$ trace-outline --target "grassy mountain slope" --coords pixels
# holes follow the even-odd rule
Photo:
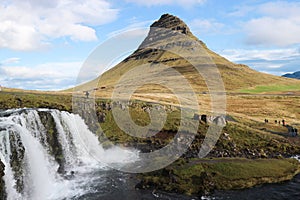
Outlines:
[[[165,14],[157,21],[153,23],[147,37],[135,52],[114,67],[103,74],[98,78],[80,87],[85,88],[91,88],[92,86],[101,87],[96,94],[109,98],[117,83],[122,76],[131,76],[126,80],[132,80],[125,83],[130,86],[139,84],[144,81],[141,74],[130,74],[130,70],[136,69],[143,65],[147,64],[151,70],[147,71],[143,70],[142,73],[148,73],[148,77],[164,76],[168,77],[167,81],[174,81],[174,84],[181,80],[180,76],[171,69],[174,69],[186,78],[193,88],[196,93],[201,93],[207,91],[207,86],[203,78],[191,63],[197,64],[200,70],[204,69],[208,67],[212,68],[216,65],[223,80],[226,91],[237,92],[246,92],[262,86],[272,86],[277,85],[284,89],[283,91],[300,91],[300,81],[258,72],[245,65],[237,64],[231,62],[225,58],[212,51],[201,41],[194,36],[186,24],[178,18],[169,14]],[[165,96],[171,92],[165,88],[154,84],[148,84],[139,88],[135,93],[137,98],[144,99],[150,98],[158,100],[162,97],[161,92]],[[161,64],[168,66],[171,70],[161,70],[157,66]],[[192,53],[191,49],[200,45],[202,50]],[[156,47],[164,47],[160,49]],[[181,53],[178,56],[177,52]],[[171,30],[170,32],[164,30]],[[186,56],[184,59],[182,55]]]

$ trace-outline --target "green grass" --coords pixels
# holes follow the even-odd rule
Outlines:
[[[72,110],[72,96],[70,95],[58,94],[46,94],[18,92],[19,91],[13,92],[2,92],[4,91],[0,92],[0,109],[4,109],[21,108],[25,107],[30,108],[49,108],[63,110],[71,112]]]
[[[130,135],[126,133],[122,130],[120,128],[116,122],[112,113],[112,111],[102,110],[98,110],[106,114],[105,121],[106,122],[100,123],[100,126],[105,135],[112,141],[117,143],[138,142],[143,143],[147,140],[152,139],[154,140],[154,138],[139,139]],[[150,107],[153,105],[142,102],[137,101],[132,104],[129,108],[129,112],[132,119],[123,118],[127,116],[120,114],[119,116],[124,123],[128,123],[128,120],[131,120],[139,126],[147,126],[150,122],[156,124],[158,125],[153,127],[160,127],[160,121],[156,121],[156,119],[152,119],[155,120],[151,122],[149,115],[144,109],[145,106]],[[175,110],[171,111],[167,111],[167,118],[165,123],[163,127],[163,131],[168,132],[176,132],[180,123],[180,110]],[[164,142],[169,143],[168,136],[161,141]],[[171,133],[169,137],[174,137]],[[119,113],[123,112],[121,109]],[[152,130],[155,131],[160,131],[158,130]]]
[[[236,158],[216,158],[212,159],[193,159],[184,164],[176,162],[164,169],[157,172],[142,175],[142,180],[147,184],[164,190],[173,191],[189,194],[196,194],[208,192],[214,189],[239,189],[251,187],[258,184],[269,183],[273,183],[291,179],[300,170],[300,166],[298,161],[294,159],[259,159],[255,160]]]
[[[239,92],[248,93],[256,93],[273,92],[279,92],[296,91],[300,91],[300,85],[298,84],[296,85],[266,85],[256,86],[255,88],[249,89],[243,89],[239,90]]]
[[[218,189],[238,189],[251,187],[258,184],[267,183],[277,182],[285,180],[292,178],[299,169],[299,162],[293,159],[264,159],[252,160],[242,159],[238,160],[232,159],[228,159],[228,162],[224,162],[210,163],[203,164],[204,169],[209,173],[214,173],[215,175],[213,179]]]
[[[209,172],[213,172],[219,174],[219,179],[230,180],[247,179],[265,177],[275,177],[279,175],[284,175],[297,170],[299,164],[293,159],[260,159],[256,160],[242,159],[225,159],[225,162],[218,162],[210,164],[204,164],[204,168]],[[217,161],[219,159],[214,159]]]

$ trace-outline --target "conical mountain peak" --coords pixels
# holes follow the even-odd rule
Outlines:
[[[158,21],[155,21],[151,26],[151,27],[160,28],[165,28],[173,30],[179,31],[184,34],[189,34],[190,32],[190,30],[188,26],[179,18],[175,16],[168,14],[163,14]]]
[[[233,91],[258,85],[265,85],[271,82],[283,84],[288,84],[295,81],[257,72],[246,66],[233,63],[209,49],[203,42],[193,35],[188,26],[178,17],[169,14],[165,14],[152,24],[146,37],[140,45],[138,49],[113,68],[104,73],[96,80],[101,87],[105,86],[105,90],[99,90],[99,94],[110,96],[122,77],[126,77],[127,82],[122,86],[130,87],[144,83],[145,79],[141,78],[141,74],[133,74],[134,69],[145,69],[139,67],[147,65],[150,71],[141,71],[141,73],[148,74],[149,78],[165,76],[167,80],[182,80],[182,75],[189,81],[195,91],[200,92],[207,91],[207,85],[205,80],[199,73],[195,66],[202,70],[206,70],[215,69],[215,65],[219,71],[227,91]],[[152,83],[139,88],[136,92],[136,98],[145,100],[159,100],[164,99],[163,94],[168,94],[171,92],[165,88],[164,89]],[[161,71],[161,66],[167,66],[166,70]],[[168,83],[178,86],[182,83],[176,83]],[[149,93],[155,93],[152,97]],[[178,72],[174,74],[174,70]]]
[[[175,16],[168,14],[163,14],[160,18],[160,19],[154,22],[150,27],[150,31],[149,31],[147,36],[141,44],[138,49],[139,52],[140,49],[151,48],[155,48],[160,47],[163,45],[168,46],[168,48],[173,45],[177,46],[186,47],[187,44],[192,45],[191,41],[195,41],[200,42],[205,48],[205,44],[194,36],[185,22],[184,22],[179,18]],[[135,52],[135,56],[136,54],[137,52]]]

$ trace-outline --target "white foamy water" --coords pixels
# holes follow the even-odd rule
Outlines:
[[[11,200],[26,199],[34,200],[49,199],[67,199],[82,195],[90,191],[88,185],[100,177],[90,176],[95,171],[105,171],[110,170],[106,165],[113,163],[121,165],[138,160],[138,151],[119,148],[104,150],[98,141],[98,137],[91,132],[79,115],[71,114],[67,112],[62,112],[55,110],[41,109],[39,110],[14,110],[6,111],[6,117],[0,117],[0,158],[5,166],[5,174],[4,178],[6,189],[7,199]],[[65,173],[61,174],[57,172],[59,165],[51,153],[51,146],[47,140],[47,131],[40,118],[39,112],[50,113],[54,121],[56,129],[58,133],[58,140],[63,152],[64,164]],[[13,156],[20,163],[11,166]],[[17,179],[21,180],[21,189],[17,190]]]
[[[300,155],[296,155],[296,156],[291,157],[299,161],[300,163]]]

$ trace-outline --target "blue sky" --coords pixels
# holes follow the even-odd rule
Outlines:
[[[147,1],[137,0],[113,1],[101,0],[74,0],[70,1],[64,0],[0,0],[0,84],[4,86],[27,89],[53,90],[67,88],[74,85],[81,66],[90,53],[99,45],[118,32],[138,27],[147,27],[165,13],[176,15],[186,22],[194,34],[200,39],[206,43],[209,48],[234,62],[246,64],[259,71],[279,75],[300,70],[300,1],[290,1],[248,0],[241,1],[231,0],[153,0]]]

